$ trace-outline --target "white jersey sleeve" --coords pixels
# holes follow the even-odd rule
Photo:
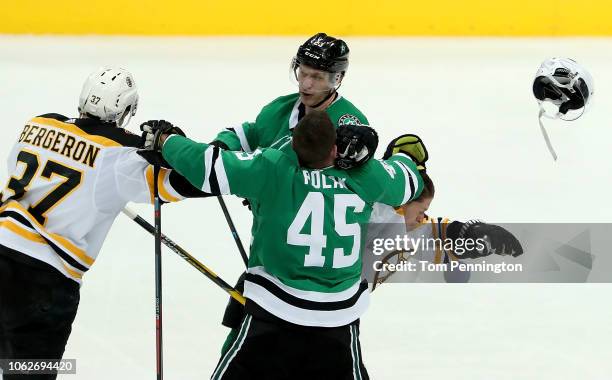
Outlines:
[[[123,148],[107,149],[101,163],[101,168],[96,182],[95,197],[95,203],[97,208],[102,211],[110,211],[116,209],[117,200],[121,200],[122,206],[128,202],[153,203],[153,182],[154,168],[138,154],[136,148]],[[158,187],[160,198],[163,202],[176,202],[186,198],[174,188],[171,179],[171,170],[161,168],[158,180]]]

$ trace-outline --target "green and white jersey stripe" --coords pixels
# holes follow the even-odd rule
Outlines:
[[[243,320],[237,337],[233,344],[220,361],[217,366],[211,377],[211,380],[221,379],[225,373],[231,362],[234,359],[244,343],[248,334],[252,319],[252,316],[248,315]]]
[[[289,286],[274,276],[266,272],[264,267],[254,267],[247,270],[244,292],[245,297],[253,301],[270,313],[286,321],[296,324],[306,326],[333,327],[346,325],[358,319],[365,311],[369,304],[368,283],[360,280],[346,290],[332,293],[327,292],[307,291]]]
[[[362,376],[360,366],[361,360],[360,355],[359,342],[358,329],[356,325],[349,326],[350,330],[351,344],[351,353],[353,361],[353,378],[356,380],[361,380]]]

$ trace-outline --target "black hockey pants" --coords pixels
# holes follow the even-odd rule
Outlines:
[[[257,318],[248,313],[241,325],[237,338],[221,358],[211,378],[215,380],[219,379],[262,380],[329,380],[369,379],[368,374],[363,364],[359,339],[359,322],[357,321],[349,325],[331,328],[298,326],[286,323],[278,323]]]
[[[0,245],[0,359],[58,359],[62,358],[79,302],[79,285],[45,263]],[[43,380],[55,379],[57,375],[9,375],[4,373],[4,380],[30,379],[35,380]]]

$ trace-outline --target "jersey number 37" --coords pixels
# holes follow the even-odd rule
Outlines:
[[[40,200],[33,202],[28,211],[41,225],[45,225],[46,221],[46,213],[56,206],[80,185],[82,177],[82,172],[52,160],[47,160],[38,176],[45,181],[50,181],[56,176],[62,177],[60,181],[55,187],[49,184],[43,187],[52,187]],[[13,176],[9,179],[7,186],[5,198],[19,200],[30,190],[31,184],[39,170],[41,166],[41,161],[38,155],[32,152],[25,150],[21,150],[17,157],[17,166],[21,164],[25,166],[21,175]]]

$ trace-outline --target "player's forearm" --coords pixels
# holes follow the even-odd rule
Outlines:
[[[242,150],[241,142],[235,131],[230,130],[226,129],[218,134],[213,141],[218,141],[223,143],[228,148],[225,150],[238,151]]]
[[[393,206],[399,206],[418,198],[423,190],[423,180],[414,162],[407,156],[401,153],[393,154],[388,160],[381,160],[382,166],[380,170],[384,169],[388,174],[388,176],[383,176],[386,180],[384,191],[376,201]]]
[[[415,199],[419,197],[423,189],[423,180],[419,171],[416,164],[407,155],[400,153],[398,153],[391,156],[387,161],[396,163],[403,173],[407,181],[409,182],[411,177],[413,181],[415,188],[415,192],[411,199]]]
[[[164,158],[172,167],[175,170],[188,180],[192,185],[201,190],[206,170],[204,157],[206,150],[210,147],[208,144],[198,143],[182,136],[174,135],[166,140],[163,145],[162,154]]]

